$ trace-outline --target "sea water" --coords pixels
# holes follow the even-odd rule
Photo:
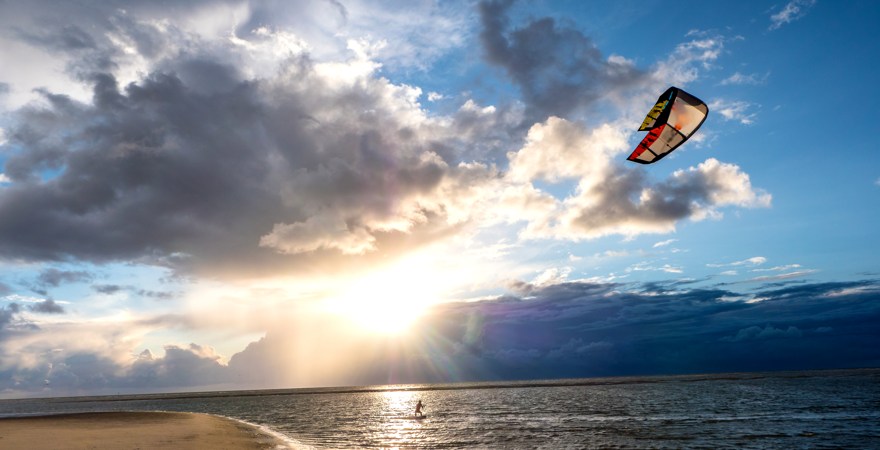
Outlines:
[[[517,382],[438,384],[309,389],[8,400],[0,401],[0,417],[87,411],[185,411],[217,414],[261,425],[289,437],[292,447],[343,448],[415,447],[432,448],[596,448],[673,449],[686,448],[880,448],[880,368],[862,370],[575,379]],[[420,399],[429,417],[415,421],[412,410]]]

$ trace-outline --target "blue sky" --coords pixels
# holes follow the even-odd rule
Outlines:
[[[492,2],[204,1],[172,6],[138,2],[0,2],[0,259],[0,394],[5,397],[147,391],[255,388],[877,366],[880,278],[874,236],[879,217],[880,171],[872,148],[880,46],[874,29],[880,10],[873,2],[784,1],[780,2]],[[696,135],[667,158],[646,167],[624,160],[642,137],[637,128],[659,94],[674,84],[707,102],[710,116]]]

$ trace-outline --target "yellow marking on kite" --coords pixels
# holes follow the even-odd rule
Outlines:
[[[643,122],[642,127],[648,126],[649,122],[657,119],[665,107],[669,100],[665,100],[665,101],[657,103],[648,114]]]

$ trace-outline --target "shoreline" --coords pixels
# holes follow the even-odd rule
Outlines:
[[[113,449],[152,448],[181,449],[202,448],[221,448],[233,450],[255,450],[291,448],[293,444],[282,435],[260,426],[235,419],[210,414],[175,412],[96,412],[0,418],[0,448],[26,448],[35,450],[67,448]]]

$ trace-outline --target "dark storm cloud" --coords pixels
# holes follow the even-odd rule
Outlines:
[[[175,75],[155,74],[141,84],[129,86],[125,94],[117,92],[114,79],[107,74],[98,78],[95,89],[95,106],[72,105],[68,99],[53,100],[52,110],[23,110],[22,126],[10,134],[25,151],[11,156],[6,164],[8,176],[18,180],[33,179],[35,171],[64,165],[67,169],[57,178],[47,183],[22,183],[5,190],[0,202],[4,214],[0,222],[0,244],[5,254],[37,259],[58,259],[67,254],[85,259],[136,258],[153,250],[170,253],[175,250],[173,242],[196,241],[220,233],[225,226],[249,231],[252,245],[273,221],[269,203],[278,204],[277,196],[265,191],[259,182],[267,177],[266,154],[260,151],[260,139],[252,135],[261,108],[253,102],[253,87],[245,84],[221,95],[201,96],[185,86]],[[253,229],[257,217],[270,221]],[[71,130],[75,136],[60,137]]]
[[[54,268],[50,268],[41,272],[36,279],[36,283],[41,286],[48,287],[58,287],[64,284],[82,282],[88,282],[92,280],[94,276],[90,273],[85,271],[65,271]]]
[[[165,291],[159,291],[140,289],[133,286],[124,286],[111,284],[107,285],[93,285],[92,288],[95,292],[102,294],[110,295],[125,291],[129,291],[140,297],[151,298],[157,300],[168,300],[174,298],[174,293]]]
[[[69,18],[58,20],[44,19],[22,27],[20,23],[12,26],[20,40],[38,48],[42,48],[54,54],[68,58],[67,69],[73,76],[82,77],[95,71],[104,71],[111,70],[117,66],[115,59],[121,56],[120,52],[111,46],[106,44],[106,40],[99,32],[97,40],[92,34],[99,29],[92,27],[91,33],[82,27],[68,22]],[[102,25],[101,30],[105,29]]]
[[[796,296],[774,296],[772,291],[760,292],[760,302],[729,301],[739,295],[722,289],[658,292],[656,286],[620,285],[577,282],[541,287],[531,286],[527,298],[510,296],[490,301],[439,305],[419,327],[420,332],[394,351],[395,358],[387,358],[388,350],[376,350],[376,344],[364,341],[359,344],[360,354],[371,356],[354,362],[344,383],[353,384],[504,379],[531,379],[571,377],[857,367],[876,365],[880,357],[880,333],[873,324],[880,318],[877,281],[816,285]],[[281,333],[272,333],[233,357],[229,367],[241,372],[237,379],[246,379],[247,368],[255,368],[271,385],[283,385],[291,361],[278,360],[275,355],[292,353],[297,341]]]
[[[57,288],[63,285],[84,282],[89,282],[95,277],[91,273],[84,271],[68,271],[55,268],[49,268],[44,270],[31,282],[24,282],[23,284],[28,287],[33,292],[43,296],[49,296],[49,289],[53,288]]]
[[[114,285],[93,285],[92,288],[94,291],[102,294],[106,294],[110,295],[128,289],[128,288],[124,286]]]
[[[171,292],[163,291],[155,291],[151,290],[137,289],[136,294],[142,297],[149,298],[157,300],[170,300],[175,298],[175,294]]]
[[[423,226],[425,239],[438,234],[447,222],[434,211],[425,211],[415,199],[430,196],[448,174],[449,165],[433,152],[433,141],[394,112],[405,103],[402,90],[378,78],[346,87],[332,86],[315,72],[313,63],[304,55],[290,57],[277,78],[246,80],[237,68],[206,54],[193,52],[160,62],[158,70],[123,88],[109,73],[93,73],[87,77],[93,88],[93,104],[82,104],[66,96],[43,91],[45,104],[26,107],[15,113],[15,124],[8,128],[9,152],[3,172],[14,182],[0,191],[0,253],[7,257],[60,261],[70,257],[90,261],[129,260],[199,269],[211,265],[258,271],[304,264],[308,256],[294,257],[290,254],[318,253],[308,267],[315,267],[316,258],[338,259],[338,251],[354,254],[384,246],[393,249],[396,237]],[[418,243],[421,237],[406,237],[409,244]]]
[[[767,325],[763,329],[759,326],[753,326],[739,330],[734,336],[726,336],[720,339],[723,341],[736,342],[750,340],[757,340],[768,339],[785,338],[789,337],[794,338],[800,338],[803,334],[797,327],[791,326],[784,330]]]
[[[3,329],[8,324],[14,320],[16,314],[18,314],[21,310],[20,306],[16,303],[11,303],[7,305],[0,306],[0,334],[2,334]]]
[[[430,324],[447,339],[467,346],[482,362],[484,371],[508,378],[526,378],[628,374],[706,372],[872,366],[880,357],[880,332],[872,325],[880,316],[878,282],[865,282],[816,284],[790,289],[758,292],[754,303],[728,300],[739,295],[723,290],[699,290],[657,293],[656,286],[628,286],[644,294],[619,292],[609,288],[606,292],[589,283],[569,283],[530,290],[528,301],[514,298],[477,303],[445,305]],[[476,320],[480,325],[479,330],[467,329]]]
[[[47,299],[29,306],[28,309],[33,312],[49,314],[60,314],[65,312],[64,308],[52,299]]]
[[[116,392],[121,389],[136,389],[140,392],[192,386],[210,385],[222,380],[224,369],[211,349],[194,344],[187,347],[167,346],[163,357],[155,357],[148,351],[142,352],[130,367],[120,367],[117,361],[102,355],[84,352],[73,352],[69,354],[60,350],[52,352],[52,362],[38,367],[0,371],[0,377],[8,381],[2,383],[3,387],[35,392],[51,389],[55,393],[75,394],[81,389],[96,391],[106,389]]]
[[[539,121],[551,115],[564,117],[574,110],[588,105],[610,90],[635,84],[644,79],[644,74],[627,63],[608,61],[590,39],[577,30],[560,26],[552,17],[533,20],[521,27],[511,29],[509,13],[513,0],[483,1],[478,5],[482,26],[480,37],[487,60],[491,63],[503,68],[521,90],[525,101],[530,107],[529,118]]]
[[[145,390],[172,387],[194,387],[217,383],[234,383],[238,387],[287,387],[305,383],[297,374],[313,372],[323,384],[339,385],[603,376],[870,367],[880,362],[880,332],[876,327],[880,314],[880,281],[807,284],[798,291],[760,291],[752,302],[727,300],[737,294],[721,289],[661,292],[650,286],[574,282],[532,288],[527,298],[509,296],[490,301],[438,305],[419,325],[419,332],[402,341],[348,337],[342,332],[332,341],[306,345],[296,326],[271,332],[232,357],[226,366],[209,346],[166,347],[164,357],[155,357],[145,350],[133,364],[117,362],[96,353],[52,351],[40,355],[51,362],[40,369],[21,368],[0,373],[0,388],[40,388],[47,378],[56,389],[127,388]],[[193,325],[185,316],[159,316],[137,324],[188,327]],[[0,324],[6,333],[23,310],[16,303],[0,308]],[[29,332],[19,326],[16,333]]]
[[[212,349],[195,344],[191,344],[187,347],[171,346],[165,346],[165,355],[160,358],[155,358],[147,351],[141,353],[124,380],[125,383],[141,388],[209,385],[225,381],[225,367],[218,362],[219,357],[214,354]]]
[[[44,29],[37,33],[33,31],[25,30],[19,30],[19,33],[23,40],[32,44],[62,53],[87,49],[95,49],[97,44],[90,34],[77,26],[68,24],[55,29]]]

